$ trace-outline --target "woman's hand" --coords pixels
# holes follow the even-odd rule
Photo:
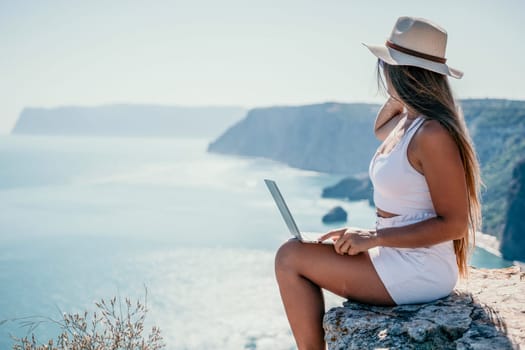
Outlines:
[[[366,251],[371,248],[377,246],[377,236],[375,230],[366,230],[359,228],[350,227],[333,230],[319,238],[320,242],[330,238],[335,241],[334,248],[337,253],[341,255],[354,255]]]
[[[383,105],[380,109],[377,115],[375,122],[374,128],[374,132],[376,136],[380,141],[384,141],[390,132],[394,129],[398,122],[401,118],[404,111],[404,105],[399,101],[392,97],[389,97],[387,101]]]
[[[390,96],[380,109],[379,114],[384,114],[388,116],[392,117],[403,112],[404,106],[404,105],[401,100],[398,99],[392,96]]]

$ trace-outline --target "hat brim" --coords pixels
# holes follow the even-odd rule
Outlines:
[[[366,47],[377,57],[391,65],[406,65],[419,67],[442,74],[450,76],[457,79],[461,79],[463,75],[463,72],[457,69],[450,67],[445,64],[432,61],[404,53],[383,45],[369,45],[361,43]]]

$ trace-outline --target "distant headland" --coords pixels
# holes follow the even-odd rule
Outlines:
[[[247,113],[243,107],[231,106],[216,106],[196,107],[131,104],[114,104],[92,107],[70,106],[51,108],[25,108],[21,113],[12,131],[13,134],[56,135],[75,135],[137,137],[200,137],[204,138],[215,137],[233,123],[239,120]]]

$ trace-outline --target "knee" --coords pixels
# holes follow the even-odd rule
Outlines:
[[[296,239],[293,239],[288,241],[281,245],[277,252],[275,256],[275,270],[276,274],[285,271],[295,270],[297,267],[298,258],[301,247],[303,243]]]

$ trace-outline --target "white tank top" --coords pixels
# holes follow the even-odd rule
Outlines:
[[[412,167],[408,160],[407,153],[408,146],[412,137],[425,119],[420,115],[413,121],[399,141],[388,154],[379,154],[379,147],[370,163],[369,170],[369,174],[374,190],[373,196],[376,207],[391,213],[402,215],[426,212],[435,213],[428,186],[425,177]],[[406,115],[402,120],[403,124],[406,120]]]

